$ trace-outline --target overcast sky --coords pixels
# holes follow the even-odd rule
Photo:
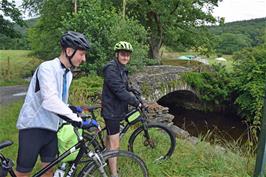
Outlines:
[[[220,5],[215,9],[213,14],[214,16],[225,17],[225,22],[229,22],[236,21],[252,19],[257,18],[266,17],[266,0],[224,0],[218,4]]]
[[[225,17],[225,22],[229,22],[243,20],[247,20],[257,18],[266,17],[266,0],[223,0],[223,1],[219,3],[219,7],[215,8],[214,11],[213,15],[216,17]],[[19,5],[21,4],[22,0],[15,0],[16,4]]]

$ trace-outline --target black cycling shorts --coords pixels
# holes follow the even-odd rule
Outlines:
[[[32,129],[27,129],[19,130],[19,145],[16,170],[19,172],[26,173],[31,172],[33,168],[34,167],[38,157],[38,155],[40,155],[41,161],[45,163],[48,163],[52,161],[56,158],[58,150],[57,136],[56,132],[50,130],[44,129],[34,128],[30,128]]]
[[[120,121],[118,120],[113,120],[105,119],[104,118],[107,131],[108,136],[109,135],[113,135],[119,133],[120,129]]]

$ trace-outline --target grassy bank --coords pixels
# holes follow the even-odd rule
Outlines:
[[[35,57],[31,56],[31,51],[27,50],[0,50],[0,86],[14,85],[18,85],[27,83],[27,81],[25,81],[25,78],[31,76],[35,69],[41,61]]]
[[[149,168],[150,176],[155,177],[166,177],[164,176],[173,177],[245,177],[252,176],[254,164],[254,158],[245,157],[245,154],[238,152],[233,152],[229,149],[222,150],[208,143],[204,142],[200,142],[194,145],[187,141],[181,139],[177,139],[177,144],[176,149],[173,155],[170,159],[159,164],[156,164],[151,161],[146,161],[148,168]],[[14,140],[14,145],[10,147],[3,151],[5,155],[9,157],[14,160],[16,159],[17,147],[17,135],[18,131],[15,127],[16,121],[22,104],[22,100],[18,102],[7,106],[0,107],[0,118],[1,122],[0,127],[0,141],[7,139]]]

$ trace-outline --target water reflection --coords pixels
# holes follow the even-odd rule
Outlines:
[[[234,112],[230,110],[216,112],[204,112],[193,108],[199,108],[200,104],[199,100],[194,93],[187,91],[176,91],[171,93],[170,93],[158,100],[158,103],[161,105],[169,108],[169,113],[175,116],[174,121],[173,119],[174,124],[187,131],[192,135],[197,137],[202,136],[206,136],[206,134],[209,134],[211,138],[218,138],[231,141],[238,141],[242,140],[242,143],[247,140],[247,124],[242,121],[239,116],[231,112]]]

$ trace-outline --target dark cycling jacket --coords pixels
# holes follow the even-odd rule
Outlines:
[[[117,60],[113,60],[106,64],[103,70],[104,77],[104,81],[102,95],[102,113],[101,111],[102,116],[106,119],[117,120],[122,120],[127,112],[128,112],[128,105],[137,106],[139,105],[139,101],[137,100],[135,96],[128,92],[128,72],[124,65],[120,64]]]

